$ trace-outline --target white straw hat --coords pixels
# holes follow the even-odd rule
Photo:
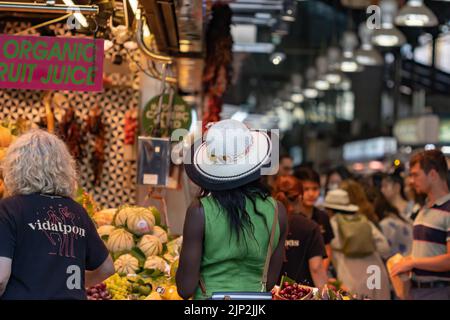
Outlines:
[[[324,207],[327,208],[343,211],[348,212],[357,212],[359,209],[359,207],[355,205],[350,203],[349,195],[348,195],[347,191],[346,191],[342,189],[337,189],[333,190],[330,190],[327,194],[325,198]]]
[[[205,141],[193,145],[188,159],[185,159],[185,168],[188,175],[194,182],[200,186],[209,190],[225,190],[235,188],[256,180],[260,177],[260,169],[266,164],[270,163],[270,159],[272,148],[270,137],[264,132],[250,129],[242,123],[236,120],[229,119],[214,123],[208,130],[206,134]]]

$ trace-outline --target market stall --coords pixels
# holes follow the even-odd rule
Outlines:
[[[79,191],[76,200],[88,211],[113,258],[116,274],[102,284],[87,290],[89,299],[178,299],[174,277],[182,239],[181,235],[185,212],[197,190],[184,174],[181,165],[171,161],[181,138],[203,129],[195,123],[196,119],[216,121],[221,110],[222,98],[231,76],[232,42],[230,31],[231,11],[228,5],[208,2],[205,11],[201,2],[189,3],[168,1],[163,4],[155,1],[93,2],[89,5],[69,4],[65,1],[42,3],[1,3],[0,12],[5,19],[0,40],[2,48],[0,56],[0,159],[17,136],[33,128],[42,128],[62,138],[77,163]],[[0,191],[3,196],[3,182]]]

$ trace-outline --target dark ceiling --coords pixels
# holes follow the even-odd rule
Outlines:
[[[356,31],[360,23],[366,20],[368,16],[364,10],[354,10],[343,6],[340,0],[311,0],[297,2],[297,16],[295,22],[289,24],[289,32],[282,40],[275,50],[286,54],[286,60],[278,65],[273,65],[270,61],[270,55],[257,53],[249,54],[236,54],[235,59],[240,60],[238,72],[237,82],[229,89],[225,100],[228,104],[245,104],[250,94],[256,95],[259,104],[264,105],[267,99],[273,99],[277,91],[282,89],[285,84],[289,82],[293,73],[299,73],[303,74],[308,66],[313,65],[316,57],[321,54],[325,54],[327,49],[331,45],[339,45],[342,33],[348,29]],[[446,2],[425,0],[426,4],[436,13],[440,22],[444,23],[450,21],[450,6]],[[258,30],[258,42],[272,42],[272,28],[260,26]],[[422,33],[421,29],[408,28],[408,30],[402,30],[406,35],[409,43],[414,42],[418,35]],[[399,6],[405,1],[401,0]]]

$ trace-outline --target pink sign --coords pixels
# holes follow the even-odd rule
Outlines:
[[[104,46],[103,39],[94,39],[59,37],[19,36],[1,34],[0,39],[0,88],[30,89],[39,90],[61,90],[84,91],[102,91]]]

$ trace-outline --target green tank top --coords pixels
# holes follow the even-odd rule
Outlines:
[[[200,272],[205,284],[208,298],[215,292],[259,292],[261,288],[261,282],[274,216],[276,202],[270,197],[265,201],[259,198],[256,201],[256,206],[261,216],[256,213],[250,200],[246,200],[246,210],[254,227],[253,237],[247,229],[245,233],[245,238],[241,235],[238,242],[235,232],[231,233],[227,215],[211,196],[200,199],[204,212],[205,220],[203,253]],[[273,245],[273,250],[277,247],[280,235],[278,220]],[[194,299],[204,299],[205,297],[198,287]]]

